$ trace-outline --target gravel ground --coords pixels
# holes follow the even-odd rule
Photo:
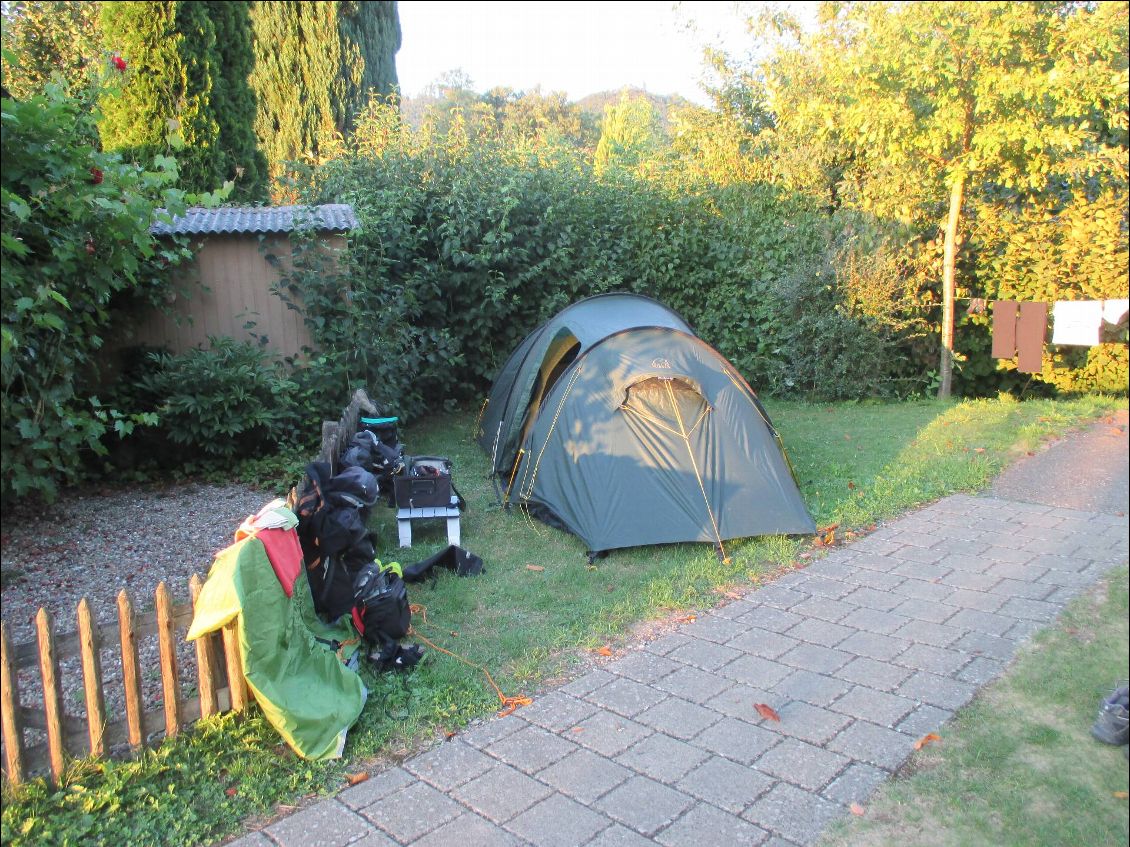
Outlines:
[[[275,497],[271,493],[239,485],[188,484],[107,489],[82,494],[69,492],[53,505],[39,509],[5,507],[0,528],[0,571],[3,575],[2,616],[13,644],[35,641],[35,616],[41,606],[53,614],[57,635],[76,630],[76,605],[86,596],[99,623],[117,622],[117,594],[127,588],[138,612],[152,611],[156,586],[164,580],[176,604],[189,601],[188,581],[195,572],[205,577],[217,552],[230,544],[241,522]],[[119,651],[112,646],[101,651],[107,712],[111,717],[124,714]],[[156,638],[141,640],[139,652],[143,674],[143,696],[149,709],[161,701],[161,690]],[[84,716],[81,666],[76,658],[61,663],[65,710],[68,715]],[[182,690],[191,697],[195,686],[195,647],[183,641],[182,627],[179,650]],[[42,703],[37,669],[20,673],[21,701],[30,706]]]

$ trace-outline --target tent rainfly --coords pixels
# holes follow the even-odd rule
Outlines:
[[[698,337],[681,317],[655,300],[632,294],[610,293],[578,301],[532,332],[515,350],[497,374],[477,439],[491,457],[493,475],[500,480],[506,504],[519,504],[547,523],[567,530],[585,541],[591,554],[624,547],[693,541],[712,542],[724,556],[724,540],[770,534],[811,534],[815,530],[779,438],[754,392],[727,359]]]

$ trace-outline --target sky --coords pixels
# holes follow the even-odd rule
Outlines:
[[[447,71],[462,70],[471,78],[473,90],[483,92],[500,85],[524,92],[540,86],[543,92],[563,91],[573,102],[595,92],[637,87],[658,95],[678,94],[704,106],[710,102],[699,84],[704,72],[702,49],[704,42],[736,47],[748,38],[735,2],[696,0],[678,3],[667,0],[541,2],[513,0],[506,2],[442,2],[438,0],[400,0],[398,7],[403,39],[396,61],[401,91],[413,97]]]

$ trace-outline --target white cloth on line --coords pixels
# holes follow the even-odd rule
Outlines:
[[[1102,301],[1102,320],[1111,324],[1118,324],[1122,318],[1130,309],[1130,299],[1125,298],[1121,299],[1110,299]]]
[[[1103,301],[1059,301],[1053,305],[1053,332],[1052,343],[1060,345],[1093,346],[1099,344],[1100,332],[1103,316]]]

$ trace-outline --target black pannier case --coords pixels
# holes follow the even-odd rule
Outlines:
[[[404,473],[393,477],[394,495],[397,507],[403,508],[450,507],[453,493],[450,460],[442,457],[415,457],[406,462]]]

